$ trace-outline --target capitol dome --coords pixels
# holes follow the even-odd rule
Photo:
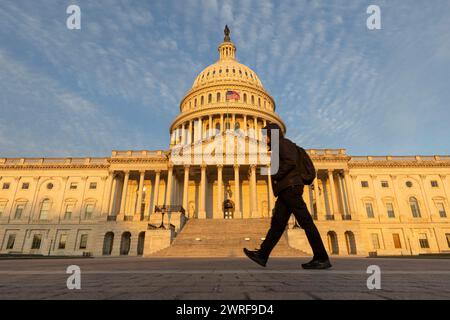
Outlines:
[[[224,83],[228,82],[233,83],[237,83],[245,85],[255,86],[259,88],[264,88],[259,78],[254,71],[245,65],[241,64],[235,59],[233,53],[233,57],[227,58],[221,58],[215,63],[206,68],[198,75],[193,84],[192,89],[200,88],[203,86],[207,86],[211,84]],[[230,43],[228,45],[230,49],[235,46]]]
[[[228,130],[241,130],[246,134],[249,129],[260,131],[267,123],[277,123],[285,132],[285,125],[275,111],[275,101],[264,88],[257,74],[249,67],[237,61],[236,56],[236,48],[230,37],[230,31],[226,25],[224,41],[218,47],[219,57],[218,61],[210,65],[198,74],[191,88],[180,102],[180,113],[175,119],[170,127],[171,139],[171,145],[190,143],[194,142],[193,125],[198,122],[202,133],[200,139],[210,137],[213,131],[224,132]],[[180,132],[189,131],[188,136]]]

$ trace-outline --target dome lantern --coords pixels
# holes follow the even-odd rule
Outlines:
[[[223,60],[230,59],[235,60],[235,53],[236,49],[235,45],[231,42],[230,34],[230,30],[226,24],[224,32],[225,37],[224,38],[224,42],[219,46],[218,50],[220,55],[220,59],[218,60]]]

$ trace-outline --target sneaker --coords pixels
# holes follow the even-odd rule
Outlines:
[[[262,256],[259,250],[253,251],[249,250],[246,248],[243,249],[243,250],[247,257],[249,258],[261,266],[265,267],[268,259]]]
[[[302,264],[302,268],[305,269],[327,269],[332,267],[331,263],[330,263],[329,259],[323,260],[314,260],[314,259],[309,262],[304,264]]]

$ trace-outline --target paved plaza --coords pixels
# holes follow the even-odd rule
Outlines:
[[[303,257],[298,259],[290,258],[274,258],[269,261],[267,268],[263,268],[244,258],[201,259],[163,258],[159,259],[131,258],[57,259],[30,259],[0,260],[0,299],[190,299],[211,299],[218,300],[241,299],[409,299],[450,299],[450,259],[408,259],[356,258],[333,258],[333,269],[321,271],[308,271],[300,269],[300,264],[309,260]],[[69,265],[78,265],[81,270],[81,290],[68,290],[66,283],[69,276],[65,271]],[[368,277],[367,268],[372,265],[378,265],[381,271],[381,289],[368,289],[367,284]]]

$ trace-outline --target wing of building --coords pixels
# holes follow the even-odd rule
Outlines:
[[[234,255],[248,241],[260,241],[269,223],[275,200],[271,193],[270,176],[264,173],[269,163],[264,155],[261,129],[268,123],[276,123],[286,132],[286,127],[276,111],[275,101],[264,88],[255,72],[237,61],[235,46],[227,35],[219,47],[219,59],[200,73],[180,103],[180,112],[170,127],[171,144],[168,150],[152,151],[145,150],[113,151],[111,157],[99,158],[0,158],[0,254],[76,255],[110,256],[127,255],[149,255],[180,246],[171,255],[208,255],[207,245],[214,242],[217,248],[234,247],[235,251],[223,251],[223,255]],[[394,255],[450,252],[449,196],[450,192],[450,156],[350,156],[342,149],[308,150],[317,169],[317,178],[312,186],[305,189],[304,197],[330,253],[337,255],[367,255],[371,253]],[[286,246],[307,253],[309,249],[303,232],[291,221],[285,234]]]

